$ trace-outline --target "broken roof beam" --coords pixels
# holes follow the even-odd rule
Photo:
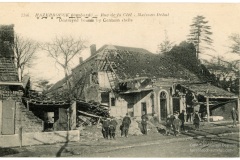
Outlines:
[[[98,118],[102,118],[102,116],[98,116],[93,114],[90,114],[86,112],[80,111],[78,109],[78,112],[88,116]]]
[[[119,80],[119,83],[122,83],[136,81],[140,80],[151,79],[148,77],[139,77],[135,78],[131,78],[123,80]]]
[[[235,96],[204,96],[205,98],[209,97],[207,98],[214,99],[236,99],[239,97]]]

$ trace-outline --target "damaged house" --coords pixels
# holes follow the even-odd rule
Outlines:
[[[24,127],[24,132],[33,132],[42,131],[42,121],[35,116],[31,111],[28,111],[22,102],[22,97],[25,93],[25,89],[28,87],[29,77],[27,76],[24,77],[22,82],[19,81],[19,78],[15,63],[14,62],[14,52],[12,46],[14,42],[14,25],[1,25],[0,28],[0,135],[10,135],[19,134],[19,127]]]
[[[18,75],[14,62],[14,54],[12,49],[12,45],[14,42],[14,34],[13,25],[1,25],[0,28],[0,135],[11,135],[15,134],[16,130],[16,125],[18,125],[18,121],[16,119],[17,106],[23,94],[22,89],[22,84],[23,83],[19,82]]]
[[[216,109],[214,107],[223,105],[230,101],[234,100],[234,106],[237,97],[233,94],[224,90],[211,85],[210,83],[216,79],[196,58],[194,45],[183,42],[178,46],[174,46],[171,51],[162,55],[154,54],[142,48],[135,48],[112,45],[105,45],[97,50],[95,45],[90,46],[91,56],[84,61],[80,57],[80,64],[73,69],[71,74],[68,79],[72,85],[71,94],[77,99],[83,99],[88,102],[92,101],[109,106],[110,115],[117,117],[123,116],[127,113],[134,117],[139,117],[145,113],[156,116],[159,121],[166,119],[167,115],[177,111],[186,110],[193,113],[195,106],[203,105],[200,107],[207,111],[210,116],[210,110]],[[50,88],[48,94],[57,95],[66,93],[66,84],[67,80],[63,79]],[[213,99],[215,103],[209,103]],[[220,103],[218,99],[222,100]]]
[[[52,100],[48,105],[49,101],[41,99],[41,96],[36,96],[30,88],[30,80],[29,76],[24,76],[20,82],[14,59],[14,52],[12,46],[14,43],[14,25],[0,25],[0,147],[10,147],[17,146],[41,144],[71,141],[79,141],[79,130],[74,130],[76,125],[76,114],[74,111],[74,103],[70,103],[62,102],[55,105]],[[56,112],[55,117],[48,116],[54,120],[53,125],[55,125],[54,132],[43,132],[48,130],[49,123],[46,124],[44,117],[49,112]]]

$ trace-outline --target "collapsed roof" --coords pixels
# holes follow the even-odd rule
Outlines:
[[[211,84],[202,83],[200,84],[182,84],[180,85],[184,87],[185,88],[186,88],[191,91],[198,95],[201,95],[205,97],[212,98],[217,98],[215,99],[224,98],[238,98],[237,95],[236,95],[221,88],[211,85]]]
[[[195,54],[195,49],[193,45],[185,42],[183,42],[178,46],[174,46],[171,51],[162,55],[152,53],[144,49],[138,48],[126,47],[114,45],[105,45],[98,50],[87,59],[83,62],[73,69],[73,74],[69,77],[73,76],[74,83],[79,83],[79,81],[83,76],[88,77],[96,68],[101,71],[101,61],[105,63],[102,68],[102,71],[107,71],[103,69],[105,65],[109,72],[109,66],[106,65],[107,62],[110,66],[111,64],[110,70],[116,74],[115,82],[126,82],[140,78],[153,79],[157,78],[174,79],[181,81],[185,80],[192,83],[197,82],[211,81],[212,78],[209,71],[202,65],[199,64]],[[64,78],[57,82],[50,90],[50,92],[57,88],[61,88],[66,82],[66,78]],[[82,73],[78,75],[81,71]]]

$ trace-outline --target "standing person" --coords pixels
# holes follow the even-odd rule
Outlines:
[[[122,123],[121,138],[124,134],[125,137],[128,137],[128,133],[129,127],[131,123],[131,120],[127,112],[126,115],[123,119]]]
[[[166,121],[166,133],[164,133],[168,136],[170,135],[171,127],[172,129],[172,124],[173,120],[171,120],[171,115],[168,115]]]
[[[141,118],[142,119],[141,123],[143,128],[143,134],[147,135],[147,124],[148,118],[145,112],[144,113]]]
[[[178,136],[180,129],[181,121],[178,117],[178,112],[177,112],[174,114],[175,118],[173,121],[173,125],[174,135],[177,136]]]
[[[195,126],[195,130],[199,130],[200,123],[201,119],[199,115],[198,111],[195,111],[194,115],[193,113],[193,123]]]
[[[233,127],[236,127],[236,121],[238,114],[235,108],[236,107],[233,107],[231,113],[233,121]]]
[[[183,111],[179,114],[178,118],[181,120],[181,130],[184,131],[185,131],[185,125],[184,127],[185,119],[185,110],[181,110]]]
[[[109,122],[110,118],[104,118],[103,120],[102,129],[103,137],[106,139],[108,139],[109,131],[109,124],[110,120]]]
[[[187,122],[190,121],[188,122],[192,122],[192,117],[193,119],[192,114],[193,109],[194,108],[190,107],[188,108],[187,109]]]
[[[109,131],[110,139],[113,139],[111,138],[115,139],[115,135],[116,127],[118,123],[117,122],[112,115],[109,125]]]

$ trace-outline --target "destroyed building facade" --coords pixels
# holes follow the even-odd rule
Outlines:
[[[55,84],[50,90],[48,94],[64,94],[67,89],[67,80],[71,83],[71,93],[76,99],[80,98],[86,100],[87,102],[92,101],[108,105],[110,110],[110,115],[117,117],[124,116],[127,112],[133,117],[139,117],[146,113],[157,117],[159,121],[166,119],[167,115],[174,112],[188,109],[187,106],[193,108],[202,104],[206,110],[207,101],[205,93],[215,94],[211,92],[218,92],[217,96],[210,98],[223,97],[225,102],[230,99],[236,100],[237,97],[233,94],[209,84],[214,78],[206,68],[198,62],[195,56],[195,49],[193,45],[183,41],[179,46],[175,46],[170,52],[162,55],[154,54],[142,48],[135,48],[112,45],[105,45],[96,51],[96,45],[90,46],[91,56],[84,61],[80,58],[79,65],[74,68],[71,75],[66,79],[65,78]],[[191,90],[187,84],[195,85],[200,84],[208,87],[199,87],[198,90]],[[199,95],[203,95],[201,99],[197,99]],[[209,112],[209,104],[208,109]]]

